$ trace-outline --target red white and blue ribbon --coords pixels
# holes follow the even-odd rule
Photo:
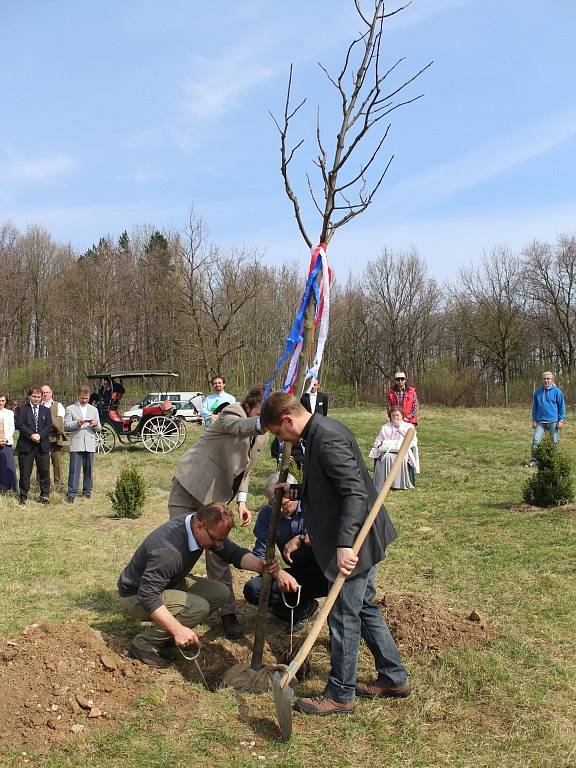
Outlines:
[[[299,367],[299,356],[302,346],[305,311],[312,291],[314,294],[316,305],[314,321],[314,331],[318,330],[318,338],[316,351],[312,365],[307,371],[305,379],[317,378],[328,333],[331,271],[328,264],[326,252],[326,244],[321,244],[312,251],[309,271],[302,299],[292,327],[285,344],[283,353],[276,365],[273,374],[266,383],[265,388],[264,398],[268,397],[276,377],[287,359],[291,358],[282,390],[293,394]]]

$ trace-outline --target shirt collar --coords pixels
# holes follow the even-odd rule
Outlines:
[[[191,526],[191,522],[194,514],[188,514],[185,519],[185,527],[187,534],[189,551],[192,552],[201,549],[193,534]]]

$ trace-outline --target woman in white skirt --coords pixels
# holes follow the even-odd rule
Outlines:
[[[15,429],[13,412],[6,407],[6,397],[4,393],[0,391],[0,492],[5,491],[15,491],[17,487],[15,462],[13,452],[13,437]]]
[[[390,413],[390,421],[384,424],[371,449],[369,456],[375,460],[374,480],[377,490],[381,489],[390,471],[405,435],[412,425],[404,421],[401,408],[393,407]],[[400,469],[391,487],[400,490],[415,488],[415,477],[420,471],[417,438],[415,433]]]

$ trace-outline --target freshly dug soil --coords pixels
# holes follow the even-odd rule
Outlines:
[[[185,682],[201,683],[194,663],[184,663],[175,652],[176,663],[167,670],[154,670],[126,656],[127,640],[103,637],[100,633],[80,621],[31,625],[15,638],[0,643],[0,753],[9,746],[16,747],[32,755],[67,737],[122,720],[124,713],[152,683],[160,684],[169,691],[168,702],[179,712],[191,712],[206,693],[190,687]],[[464,644],[481,645],[494,634],[480,614],[472,612],[472,619],[411,593],[390,593],[381,600],[382,610],[390,629],[404,656],[425,652],[438,652],[445,648]],[[200,661],[203,673],[211,689],[218,687],[225,671],[239,662],[250,662],[251,638],[237,644],[219,636],[204,637]],[[265,664],[287,663],[286,652],[290,642],[285,626],[271,620],[263,660]],[[322,643],[311,652],[312,671],[328,663],[328,652]],[[250,624],[247,607],[242,606],[239,613],[245,628]],[[295,638],[294,653],[305,638],[305,633]]]
[[[408,656],[423,652],[438,652],[446,648],[462,645],[472,645],[478,647],[494,636],[495,632],[487,626],[486,620],[476,609],[467,614],[453,611],[415,593],[389,593],[380,600],[383,614],[390,630],[403,656]]]
[[[148,668],[109,647],[100,633],[80,622],[72,621],[29,626],[17,637],[0,644],[0,745],[17,745],[33,753],[68,734],[78,733],[114,719],[133,702],[142,690],[142,675],[149,675]]]

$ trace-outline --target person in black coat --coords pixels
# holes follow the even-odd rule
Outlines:
[[[19,432],[17,446],[19,469],[19,489],[20,503],[25,504],[29,493],[32,468],[36,462],[40,491],[39,503],[48,503],[50,488],[50,446],[49,437],[53,428],[50,409],[44,406],[41,402],[42,396],[40,387],[30,387],[28,391],[28,401],[18,407],[15,413],[15,427]]]
[[[293,442],[301,440],[304,446],[303,480],[301,486],[290,486],[301,501],[306,529],[315,558],[329,582],[333,582],[340,571],[347,578],[328,617],[331,639],[331,667],[323,696],[299,699],[295,707],[306,714],[326,715],[352,712],[355,707],[355,696],[404,698],[410,694],[410,686],[396,646],[375,600],[374,580],[377,563],[384,559],[387,545],[396,538],[395,529],[384,507],[380,511],[358,555],[354,555],[352,547],[364,522],[377,498],[377,493],[354,437],[341,423],[318,414],[309,414],[296,398],[282,392],[275,392],[264,402],[260,416],[262,426],[281,439]],[[361,636],[374,657],[378,679],[365,683],[356,682],[356,670]]]
[[[327,416],[328,410],[328,395],[325,393],[318,390],[319,386],[319,380],[313,380],[310,391],[310,393],[307,392],[302,395],[300,402],[309,413],[320,413],[325,416]]]

